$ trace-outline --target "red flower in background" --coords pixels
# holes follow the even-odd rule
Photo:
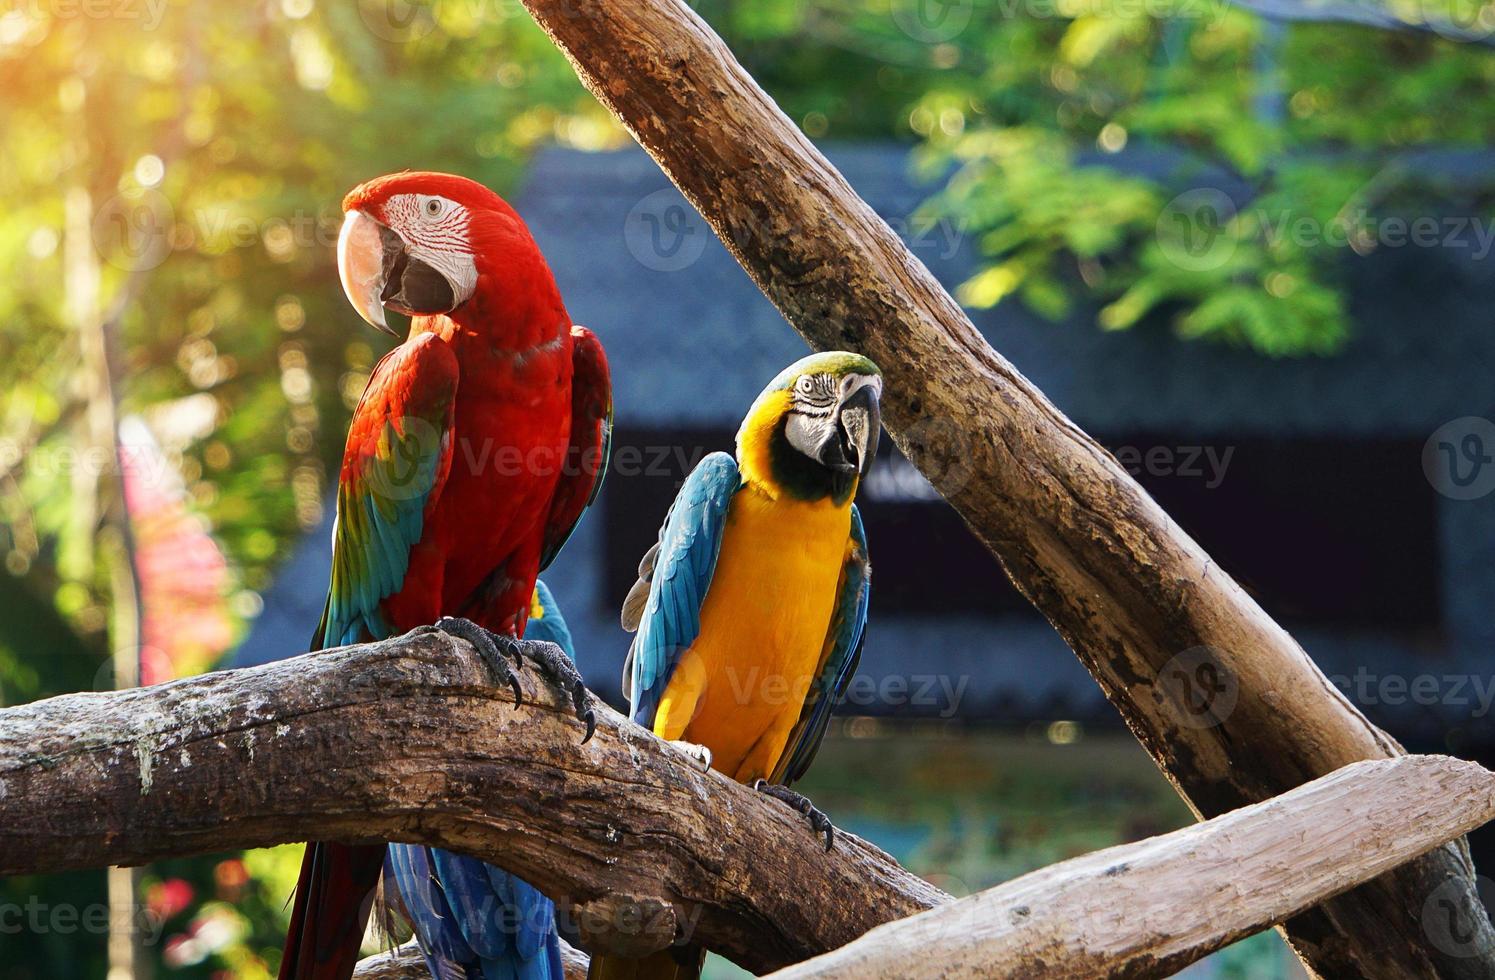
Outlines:
[[[233,641],[233,628],[226,601],[231,584],[228,565],[204,519],[188,510],[184,481],[143,420],[132,416],[121,423],[120,430],[125,496],[135,540],[135,557],[140,579],[143,615],[140,683],[146,686],[208,669]]]

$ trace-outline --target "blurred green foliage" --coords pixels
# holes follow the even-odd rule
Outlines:
[[[1377,223],[1389,217],[1416,218],[1451,208],[1488,212],[1489,180],[1428,190],[1435,180],[1397,158],[1399,152],[1429,144],[1487,147],[1495,128],[1495,51],[1440,36],[1333,24],[1274,25],[1222,0],[1162,0],[1148,4],[1105,0],[975,0],[963,6],[970,23],[928,53],[954,67],[916,101],[909,122],[924,138],[924,169],[933,178],[950,177],[931,208],[965,223],[986,261],[959,296],[971,307],[988,307],[1014,295],[1050,318],[1067,315],[1077,299],[1097,307],[1096,322],[1103,329],[1129,329],[1148,319],[1170,323],[1182,338],[1222,341],[1278,356],[1333,353],[1352,333],[1340,276],[1346,257],[1378,247]],[[1490,7],[1469,3],[1426,3],[1407,13],[1474,27],[1487,38],[1495,28]],[[1107,159],[1143,159],[1150,150],[1152,167],[1112,167]],[[1218,190],[1223,181],[1239,185],[1247,201],[1232,200]]]
[[[585,94],[567,64],[514,0],[362,1],[134,0],[103,5],[27,0],[0,9],[0,390],[0,705],[108,685],[113,589],[99,541],[105,514],[88,422],[92,409],[79,323],[115,314],[119,412],[145,420],[180,481],[188,511],[209,528],[231,571],[223,602],[238,625],[253,617],[275,566],[322,514],[350,410],[384,345],[343,302],[331,256],[344,192],[363,178],[406,167],[460,171],[503,191],[512,189],[531,150],[548,142],[593,149],[626,145],[627,135]],[[1485,146],[1495,125],[1495,55],[1438,37],[1332,25],[1273,26],[1216,0],[695,0],[758,80],[814,139],[897,139],[921,145],[933,212],[947,214],[977,243],[983,262],[960,296],[972,307],[1017,300],[1052,318],[1090,308],[1103,329],[1170,322],[1182,336],[1242,344],[1270,354],[1332,353],[1350,335],[1337,268],[1345,252],[1283,235],[1284,216],[1345,229],[1348,248],[1368,248],[1362,214],[1455,202],[1483,207],[1485,187],[1445,187],[1394,161],[1396,151],[1432,142]],[[151,952],[163,976],[260,978],[275,966],[296,849],[247,855],[243,883],[229,856],[175,861],[150,869],[144,885],[172,912]],[[2,980],[103,976],[104,936],[96,932],[0,937]],[[103,900],[102,874],[18,878],[0,884],[0,904],[87,907]],[[1170,173],[1120,171],[1107,163],[1149,144],[1186,156]],[[1226,206],[1196,178],[1207,169],[1231,175],[1251,192],[1250,208]],[[1051,819],[1034,846],[1068,848]],[[209,935],[169,966],[164,952]],[[68,220],[68,200],[86,206],[82,222]]]

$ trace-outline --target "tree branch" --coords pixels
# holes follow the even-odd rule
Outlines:
[[[1175,524],[1106,451],[1062,414],[979,334],[959,306],[731,56],[721,39],[681,0],[524,0],[529,11],[570,59],[584,83],[629,129],[706,219],[756,283],[813,347],[854,349],[873,358],[885,371],[884,418],[902,451],[952,504],[1079,656],[1145,747],[1200,816],[1216,815],[1263,800],[1359,760],[1396,757],[1402,748],[1354,709],[1285,632]],[[1434,889],[1453,887],[1456,902],[1478,909],[1468,851],[1459,841],[1287,922],[1287,937],[1315,972],[1329,977],[1477,978],[1495,975],[1495,932],[1481,913],[1472,924],[1474,943],[1454,956],[1431,945],[1420,917]]]
[[[995,975],[1071,980],[1105,977],[1166,977],[1229,943],[1248,936],[1495,818],[1495,775],[1472,763],[1439,756],[1405,756],[1397,759],[1354,764],[1281,796],[1172,833],[1055,864],[979,894],[876,929],[844,947],[773,974],[773,980],[895,980],[928,975],[931,950],[935,951],[942,980],[980,980]]]
[[[431,973],[413,941],[386,953],[366,958],[359,963],[354,975],[354,980],[431,980]],[[585,953],[578,951],[562,940],[560,945],[564,980],[587,980],[589,960]]]
[[[949,899],[874,847],[844,832],[829,855],[800,815],[714,772],[704,772],[651,734],[602,707],[596,737],[581,746],[582,727],[558,693],[526,671],[523,708],[489,679],[470,646],[425,629],[396,639],[122,692],[73,694],[0,711],[0,876],[146,862],[160,858],[316,839],[423,843],[473,855],[507,868],[555,898],[591,948],[636,955],[688,936],[761,973],[844,944],[871,928]]]

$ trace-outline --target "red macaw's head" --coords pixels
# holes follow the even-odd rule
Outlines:
[[[337,247],[339,274],[347,297],[366,322],[388,333],[396,334],[386,323],[385,308],[407,315],[451,314],[470,301],[485,278],[522,277],[545,266],[523,221],[503,199],[484,186],[461,176],[428,172],[404,172],[370,180],[352,190],[343,201],[345,216]]]

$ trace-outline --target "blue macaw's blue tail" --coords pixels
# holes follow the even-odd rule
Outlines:
[[[504,871],[473,858],[423,846],[391,844],[386,857],[386,877],[412,922],[417,940],[435,980],[564,980],[553,904],[540,892]]]
[[[473,858],[419,845],[390,844],[385,858],[385,880],[411,921],[418,943],[435,980],[564,980],[554,906],[542,893],[505,871]],[[556,642],[574,661],[575,655],[570,633],[549,589],[538,582],[534,602],[524,638]]]

